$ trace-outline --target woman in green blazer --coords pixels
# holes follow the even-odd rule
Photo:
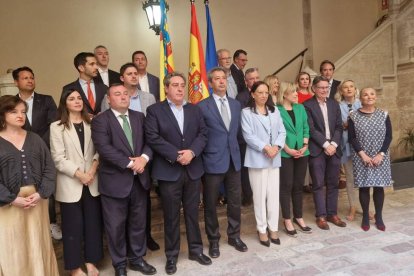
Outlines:
[[[308,148],[309,128],[305,109],[301,104],[297,104],[298,96],[295,85],[283,81],[280,85],[279,92],[277,96],[277,106],[280,112],[286,131],[286,142],[281,154],[282,158],[282,168],[280,171],[280,201],[285,229],[288,235],[296,237],[297,233],[292,223],[290,211],[290,203],[292,200],[294,218],[293,222],[297,224],[301,231],[305,233],[311,233],[311,228],[305,225],[302,215],[302,191],[308,164],[308,158],[309,152]]]

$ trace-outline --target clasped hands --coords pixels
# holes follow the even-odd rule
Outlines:
[[[176,160],[178,162],[182,165],[188,165],[192,160],[194,158],[193,153],[191,150],[187,149],[185,150],[181,150],[177,152],[178,154],[178,156]]]
[[[41,198],[38,192],[37,192],[25,197],[16,197],[16,198],[11,204],[14,206],[19,207],[24,209],[28,209],[36,206],[38,202],[39,202]]]
[[[129,168],[135,172],[139,174],[142,174],[144,171],[145,167],[148,162],[144,157],[140,156],[138,157],[129,157],[130,160],[134,162],[132,164]]]
[[[373,157],[372,158],[367,155],[364,151],[360,151],[359,154],[365,166],[370,167],[375,167],[380,165],[383,160],[383,156],[380,154],[379,153],[377,154]]]
[[[87,186],[92,184],[94,181],[96,173],[96,171],[93,171],[91,170],[87,172],[83,172],[78,169],[75,173],[75,175],[83,185]]]
[[[324,149],[325,154],[329,156],[333,156],[336,152],[336,147],[334,145],[330,144],[329,146]]]
[[[296,149],[287,148],[287,146],[284,147],[285,152],[291,156],[296,159],[296,158],[300,158],[304,156],[304,154],[307,149],[307,145],[305,145],[300,149],[296,150]]]
[[[278,154],[279,150],[279,149],[278,145],[269,146],[271,145],[266,145],[263,149],[263,151],[266,156],[267,157],[271,159],[272,159]]]

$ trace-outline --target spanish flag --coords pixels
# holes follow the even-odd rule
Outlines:
[[[202,46],[201,38],[197,21],[195,5],[193,0],[191,0],[191,20],[190,41],[189,64],[188,89],[189,93],[188,98],[189,102],[194,103],[198,103],[203,99],[209,97],[208,87],[207,76],[204,58],[204,54]]]
[[[167,21],[167,16],[165,4],[165,0],[160,0],[161,19],[160,30],[160,77],[160,101],[165,100],[165,91],[163,81],[165,76],[169,73],[174,71],[174,64],[173,59],[172,46],[169,33]]]

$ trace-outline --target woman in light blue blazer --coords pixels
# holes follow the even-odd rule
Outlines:
[[[247,144],[244,166],[248,167],[250,183],[253,193],[253,199],[255,215],[260,244],[269,247],[271,242],[276,244],[280,244],[278,233],[279,207],[279,168],[281,164],[280,150],[284,147],[286,132],[278,110],[274,106],[272,99],[269,95],[269,88],[266,83],[259,81],[252,86],[251,93],[251,98],[248,103],[246,108],[242,109],[242,128],[243,136]]]
[[[304,184],[308,161],[309,152],[308,148],[309,128],[306,111],[302,104],[297,104],[298,100],[298,93],[295,86],[291,83],[283,82],[282,81],[277,99],[277,106],[280,112],[287,134],[285,145],[281,154],[282,162],[280,193],[280,201],[286,233],[290,236],[296,237],[297,233],[293,225],[291,218],[291,201],[293,208],[293,222],[297,224],[303,233],[311,233],[311,228],[306,225],[303,219],[302,204],[302,189]]]

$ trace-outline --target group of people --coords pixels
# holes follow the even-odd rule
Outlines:
[[[157,181],[162,204],[164,220],[165,270],[167,274],[175,274],[180,247],[180,211],[182,207],[186,229],[189,259],[208,266],[220,255],[220,234],[216,208],[220,187],[224,187],[227,204],[227,243],[238,251],[245,252],[249,249],[240,237],[241,205],[253,204],[259,243],[265,246],[281,243],[278,232],[280,205],[285,231],[290,236],[298,235],[294,224],[305,234],[313,231],[304,221],[302,209],[302,192],[308,170],[311,177],[317,227],[329,230],[329,222],[341,227],[347,226],[337,215],[339,174],[341,162],[345,164],[351,215],[355,216],[356,200],[353,187],[359,187],[359,199],[363,213],[361,228],[368,232],[370,225],[370,187],[374,188],[375,224],[379,230],[385,231],[382,213],[385,186],[391,185],[389,147],[392,137],[390,120],[387,112],[375,107],[376,93],[371,87],[359,90],[359,100],[354,82],[349,79],[340,83],[333,80],[334,64],[326,60],[321,65],[321,75],[311,79],[308,73],[300,73],[295,84],[281,81],[275,76],[268,76],[261,82],[258,68],[243,70],[247,62],[247,52],[237,49],[232,58],[228,50],[222,49],[217,52],[219,66],[208,72],[208,82],[213,94],[196,105],[186,102],[186,77],[178,72],[170,72],[163,80],[166,100],[159,102],[159,79],[146,71],[147,61],[144,51],[135,51],[131,62],[124,64],[118,73],[108,69],[109,55],[105,46],[96,46],[94,53],[81,52],[74,59],[74,64],[79,73],[79,79],[63,87],[57,111],[45,104],[52,98],[35,92],[34,72],[28,67],[18,68],[12,73],[20,94],[0,97],[0,223],[0,241],[6,248],[0,252],[0,275],[59,275],[49,232],[47,200],[52,194],[60,204],[65,268],[73,275],[85,275],[84,265],[88,275],[100,275],[96,265],[103,257],[103,234],[105,230],[113,267],[117,276],[127,275],[127,268],[149,275],[156,274],[156,268],[143,260],[147,249],[156,250],[160,247],[151,237],[151,215],[149,191],[153,182]],[[199,221],[200,190],[203,194],[205,229],[209,244],[208,256],[204,254]],[[40,136],[33,132],[37,123],[45,128]],[[25,266],[19,265],[24,256]],[[338,101],[333,100],[337,90]]]

